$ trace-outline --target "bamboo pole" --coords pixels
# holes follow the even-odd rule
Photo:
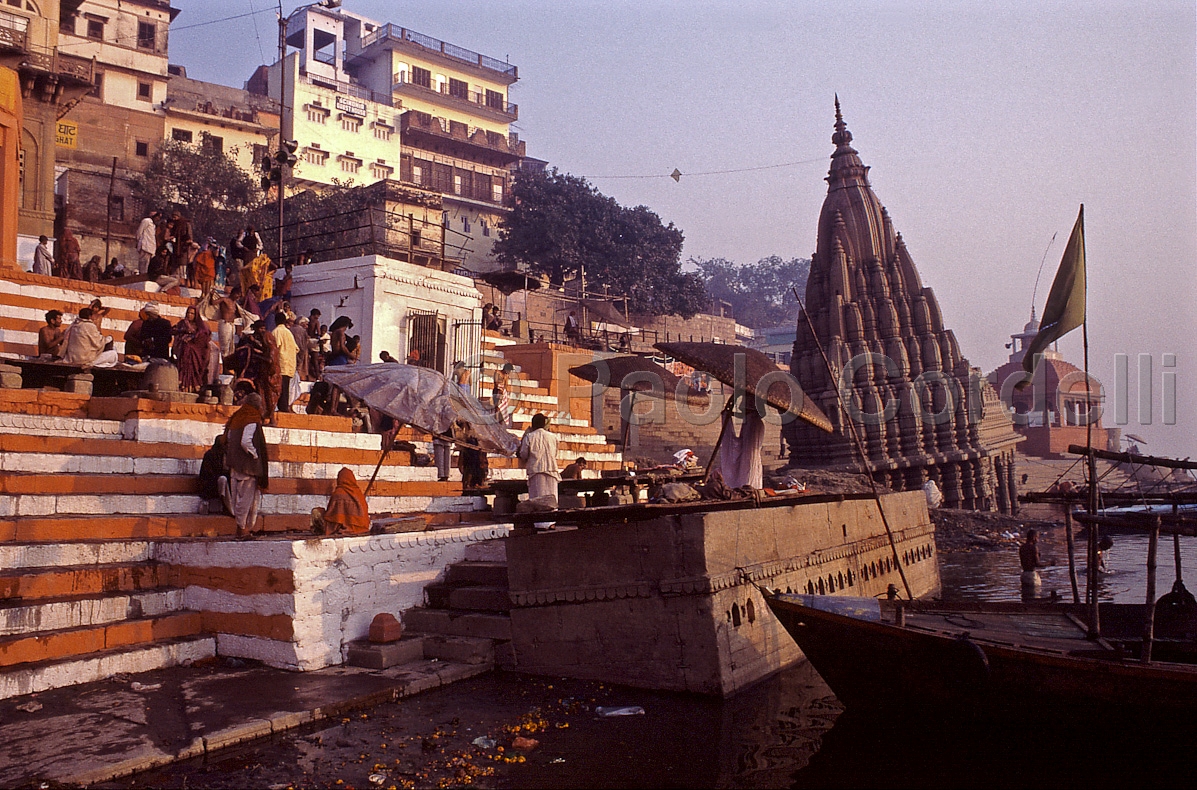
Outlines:
[[[1178,585],[1183,587],[1182,576],[1182,566],[1181,555],[1180,536],[1178,532],[1173,532],[1174,563],[1175,571],[1175,579],[1174,590]],[[1179,517],[1178,506],[1175,502],[1172,509],[1174,518]]]
[[[1141,656],[1143,663],[1151,663],[1154,635],[1154,623],[1156,603],[1156,582],[1157,552],[1161,518],[1156,514],[1152,517],[1147,559],[1147,577],[1146,608],[1142,652]]]
[[[706,484],[713,470],[713,465],[717,457],[723,440],[732,418],[731,414],[734,401],[736,395],[734,391],[729,397],[722,414],[723,420],[720,432],[713,450],[706,467],[702,481],[702,484]]]
[[[1086,417],[1086,449],[1089,484],[1088,495],[1088,515],[1096,515],[1098,507],[1098,499],[1096,467],[1096,457],[1092,441],[1093,412],[1090,387],[1089,360],[1089,348],[1086,319],[1082,325],[1083,339],[1087,412]],[[1101,638],[1100,611],[1098,589],[1098,565],[1097,528],[1091,524],[1088,537],[1089,553],[1089,569],[1088,567],[1090,617],[1088,638],[1095,640]]]
[[[390,451],[391,447],[387,446],[383,451],[364,492],[363,493],[363,497],[368,495],[385,460]]]
[[[1074,604],[1080,603],[1075,561],[1075,550],[1072,515],[1070,506],[1065,506],[1065,521],[1067,548],[1068,553],[1069,573]]]

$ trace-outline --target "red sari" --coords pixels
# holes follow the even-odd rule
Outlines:
[[[180,388],[186,392],[197,392],[207,384],[207,374],[209,365],[211,332],[205,321],[198,317],[198,311],[193,307],[189,307],[184,318],[179,321],[173,329],[174,338],[174,354],[178,364]]]

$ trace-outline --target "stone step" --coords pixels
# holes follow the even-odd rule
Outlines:
[[[454,587],[449,591],[448,598],[449,608],[456,610],[495,612],[506,612],[510,610],[511,603],[506,582],[501,586],[476,586]]]
[[[476,664],[493,663],[495,657],[494,640],[487,638],[481,638],[457,635],[427,634],[423,637],[424,658],[468,664]]]
[[[431,609],[419,606],[403,613],[403,625],[411,630],[424,634],[449,634],[457,636],[472,636],[488,639],[511,640],[511,618],[505,615],[482,612],[456,612],[449,609]]]
[[[196,636],[163,640],[130,648],[111,649],[63,660],[37,662],[10,668],[0,671],[0,700],[104,679],[117,675],[140,673],[177,665],[193,663],[216,656],[216,639],[211,636]]]
[[[13,667],[22,664],[77,658],[101,651],[146,644],[168,639],[198,636],[202,631],[202,615],[197,612],[180,612],[158,617],[128,619],[110,624],[41,632],[34,635],[14,635],[0,638],[0,667]]]
[[[467,561],[450,564],[446,569],[445,584],[456,587],[486,587],[506,589],[508,582],[507,566],[505,562]]]
[[[128,592],[164,588],[170,585],[170,572],[167,566],[150,562],[87,566],[71,568],[47,567],[0,571],[0,602],[27,602],[43,599],[58,599],[75,596],[92,596],[118,592]]]
[[[154,547],[150,542],[141,540],[116,540],[84,543],[24,544],[0,544],[0,569],[7,571],[38,568],[60,568],[148,562],[154,559]]]
[[[183,591],[178,589],[168,589],[121,593],[110,593],[95,597],[77,597],[42,601],[35,603],[15,602],[0,604],[0,636],[6,636],[110,624],[133,618],[162,616],[182,609]]]
[[[109,474],[61,474],[0,474],[0,495],[110,494],[141,495],[197,494],[199,482],[196,474],[145,474],[132,476]],[[459,483],[432,480],[400,481],[377,479],[371,491],[372,495],[383,497],[444,496],[461,496],[461,487]],[[330,473],[317,478],[272,477],[269,491],[276,495],[294,494],[328,496],[336,486],[335,477],[341,466],[328,465]],[[360,482],[364,490],[372,470],[360,465],[366,476]],[[435,477],[435,468],[431,468],[431,474]]]

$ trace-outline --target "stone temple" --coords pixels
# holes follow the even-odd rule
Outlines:
[[[903,239],[870,186],[867,168],[851,145],[852,135],[845,125],[837,98],[828,192],[819,219],[816,250],[807,284],[805,314],[799,317],[791,368],[804,390],[832,420],[837,432],[828,435],[796,421],[785,426],[791,465],[805,467],[860,468],[847,420],[850,416],[864,444],[873,476],[895,490],[916,490],[930,480],[940,485],[946,507],[1010,512],[1017,509],[1013,447],[1020,439],[996,393],[962,355],[954,333],[945,327],[933,289],[924,286]],[[843,406],[836,389],[842,381]]]

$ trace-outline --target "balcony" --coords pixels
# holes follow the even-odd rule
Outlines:
[[[77,82],[81,85],[93,85],[95,66],[94,60],[61,53],[53,50],[47,50],[39,47],[28,50],[21,67],[24,70],[56,75],[61,79]]]
[[[486,77],[510,84],[518,80],[518,70],[516,66],[480,54],[464,48],[388,23],[362,38],[360,47],[364,50],[377,43],[394,43],[406,48],[418,48],[424,52],[434,53],[456,63],[473,67],[482,71]]]
[[[493,166],[506,166],[524,157],[526,146],[516,135],[507,136],[477,128],[471,135],[466,124],[449,121],[417,111],[407,111],[400,116],[400,134],[404,144],[419,147],[434,143],[450,143],[462,150],[462,158],[473,160],[490,159]]]
[[[303,81],[307,84],[333,91],[342,94],[389,106],[393,104],[392,96],[372,91],[365,87],[358,84],[345,82],[308,74],[303,74]]]
[[[27,18],[0,11],[0,57],[6,58],[18,55],[23,55],[27,52],[28,22]]]
[[[477,115],[482,115],[504,123],[516,121],[518,117],[518,105],[501,100],[488,102],[485,95],[470,90],[463,95],[451,94],[447,83],[440,88],[420,85],[411,81],[410,75],[399,73],[395,78],[392,89],[395,93],[429,101]]]

